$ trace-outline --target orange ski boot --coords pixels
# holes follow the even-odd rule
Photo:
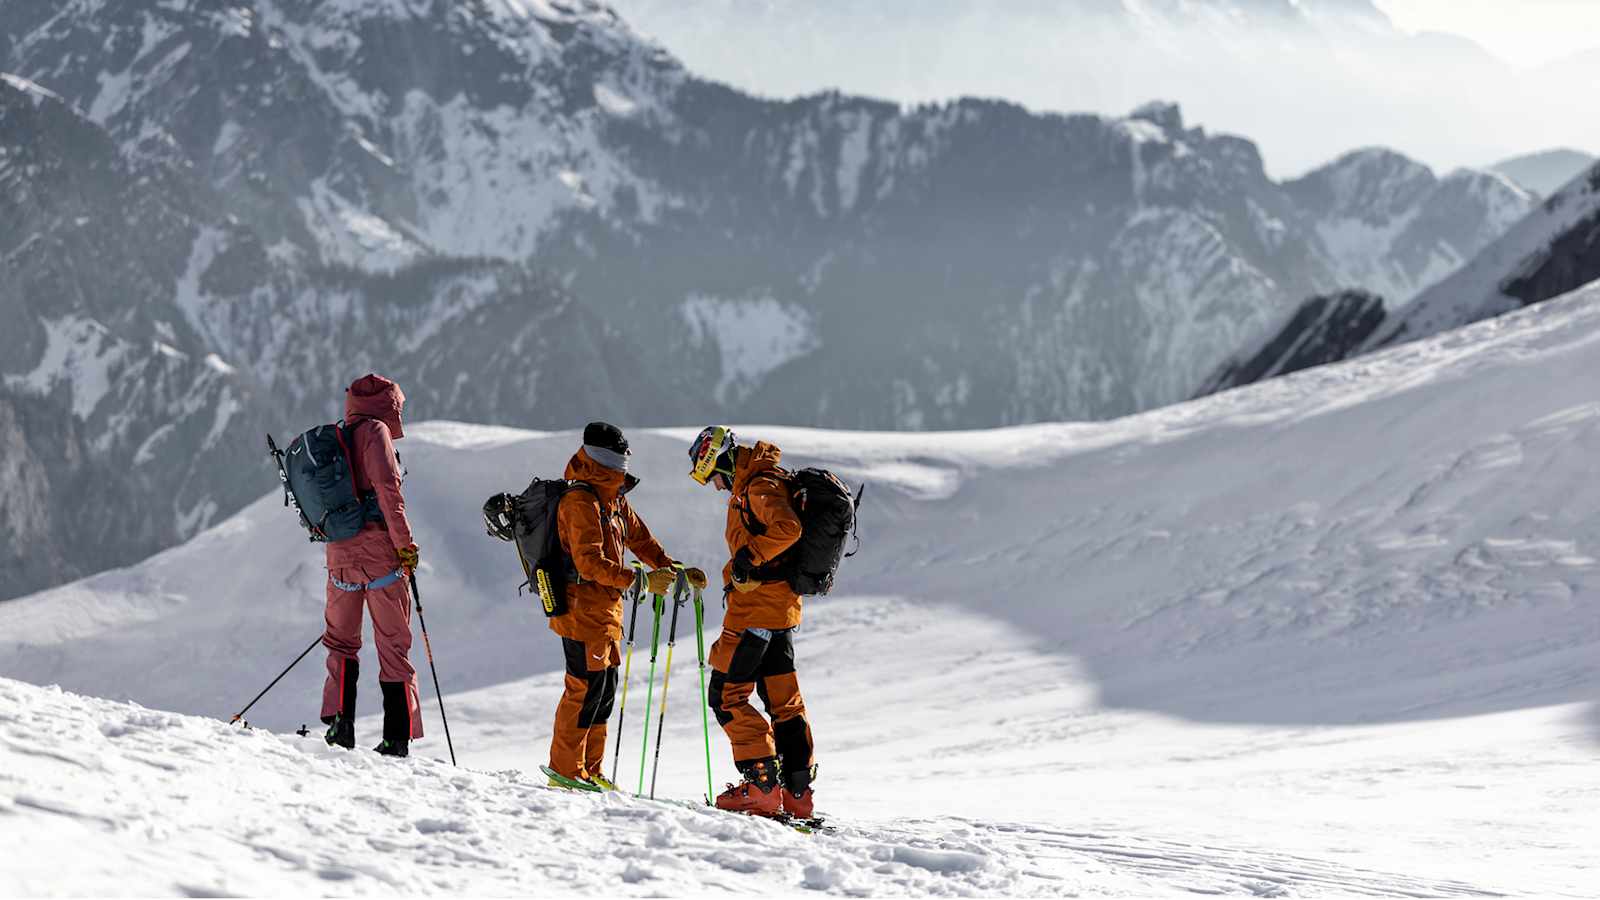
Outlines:
[[[744,780],[736,785],[730,784],[725,791],[716,798],[715,805],[721,810],[768,817],[778,817],[782,812],[782,804],[776,774],[776,759],[769,758],[739,764]]]

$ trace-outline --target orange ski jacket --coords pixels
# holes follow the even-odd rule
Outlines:
[[[622,593],[633,583],[634,571],[623,561],[626,548],[652,569],[672,565],[672,561],[625,498],[639,479],[599,464],[581,449],[570,460],[565,471],[566,479],[582,481],[594,488],[594,493],[579,488],[567,492],[560,500],[557,515],[558,538],[564,551],[572,557],[580,581],[567,586],[569,613],[549,619],[550,628],[560,636],[579,641],[620,640],[623,635]]]
[[[792,507],[784,473],[778,468],[782,453],[775,445],[759,441],[753,448],[739,448],[735,455],[735,470],[725,530],[730,559],[723,571],[724,585],[732,585],[732,557],[747,549],[754,567],[764,566],[778,557],[801,537],[802,526]],[[748,592],[729,590],[723,627],[731,629],[760,628],[776,629],[796,627],[801,622],[801,598],[791,590],[786,581],[769,581]],[[759,523],[761,534],[754,533],[749,526],[750,518]]]

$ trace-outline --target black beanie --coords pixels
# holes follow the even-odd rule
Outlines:
[[[586,427],[583,434],[583,444],[592,446],[622,454],[627,454],[629,450],[629,445],[621,430],[615,426],[604,422],[591,422]]]

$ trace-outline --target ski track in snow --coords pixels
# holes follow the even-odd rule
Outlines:
[[[839,895],[1057,895],[1084,891],[1136,895],[1190,893],[1283,896],[1303,890],[1377,896],[1493,896],[1491,892],[1457,882],[1420,880],[1280,854],[1081,832],[943,818],[850,823],[820,836],[706,809],[612,796],[575,795],[547,787],[519,772],[457,769],[433,759],[388,760],[371,753],[331,750],[315,739],[297,739],[0,680],[0,809],[10,860],[0,874],[0,891],[9,895],[105,893],[157,895],[438,893],[630,895],[820,891]]]

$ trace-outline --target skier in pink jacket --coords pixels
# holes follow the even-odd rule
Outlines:
[[[328,744],[354,748],[354,720],[363,605],[370,610],[379,661],[379,680],[384,706],[383,740],[375,749],[382,755],[407,756],[409,740],[423,737],[417,677],[408,657],[412,640],[407,573],[418,564],[418,549],[412,537],[401,490],[402,470],[392,442],[403,437],[401,417],[405,398],[397,384],[381,376],[368,373],[347,388],[345,421],[350,437],[350,454],[358,495],[374,494],[383,520],[367,522],[355,537],[326,545],[328,577],[324,646],[329,650],[321,713]]]

